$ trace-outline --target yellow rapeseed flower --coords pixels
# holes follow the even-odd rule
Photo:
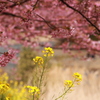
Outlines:
[[[54,54],[54,52],[52,48],[48,47],[44,48],[45,50],[41,51],[43,52],[45,57],[49,56],[53,56]]]
[[[10,87],[9,88],[9,84],[5,83],[7,84],[1,83],[0,86],[0,93],[2,94],[6,92],[7,92]]]
[[[44,62],[43,58],[38,56],[37,55],[34,59],[33,57],[34,64],[42,65]]]
[[[34,95],[40,94],[40,89],[38,87],[34,86],[27,86],[25,87],[29,89],[29,93],[32,93],[33,95],[36,94]]]
[[[76,81],[79,82],[77,81],[82,81],[82,75],[77,72],[73,74],[73,77],[75,78],[75,82]]]
[[[69,88],[73,87],[74,86],[73,81],[69,80],[65,80],[64,83],[64,85],[68,87]]]
[[[10,97],[6,97],[6,100],[10,100]]]

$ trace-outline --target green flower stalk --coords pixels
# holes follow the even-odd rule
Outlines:
[[[40,90],[41,87],[44,74],[47,64],[47,63],[49,59],[49,57],[54,55],[54,52],[52,48],[48,47],[46,47],[46,49],[45,47],[43,51],[42,51],[44,55],[43,54],[44,57],[37,56],[34,58],[33,59],[35,65],[42,67],[42,69],[39,81],[39,85],[38,86]]]

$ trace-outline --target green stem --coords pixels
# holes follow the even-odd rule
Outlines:
[[[57,100],[65,95],[72,87],[75,81],[76,80],[74,80],[72,85],[61,95],[57,98],[54,100]]]
[[[65,95],[63,95],[62,98],[62,100],[64,99]]]
[[[45,66],[43,66],[43,69],[41,75],[39,85],[39,89],[41,87],[43,76],[45,68]]]
[[[41,75],[39,84],[39,88],[41,88],[42,81],[44,73],[46,66],[47,63],[49,59],[48,60],[48,56],[47,56],[44,61],[43,69]]]
[[[33,94],[33,100],[34,100],[34,92]]]
[[[54,100],[57,100],[65,95],[71,87],[69,88],[61,95],[57,98]]]
[[[43,69],[41,75],[39,84],[39,88],[41,88],[42,81],[44,73],[46,66],[47,60],[47,56],[44,61]]]

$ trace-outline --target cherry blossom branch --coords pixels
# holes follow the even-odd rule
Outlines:
[[[63,0],[60,0],[61,2],[69,8],[75,11],[81,15],[85,20],[86,18],[87,23],[88,21],[100,34],[100,29],[95,25],[82,13],[78,10],[71,6]]]
[[[1,5],[2,3],[6,4],[7,2],[0,1]]]
[[[36,20],[38,19],[35,20],[31,19],[34,21],[42,22],[46,22],[46,24],[49,24],[51,22],[57,22],[60,21],[58,22],[63,21],[68,21],[70,20],[63,19],[55,20],[57,19],[54,20],[50,19],[52,20],[47,20],[42,17],[43,16],[38,15],[38,17],[39,17],[43,20]],[[1,12],[1,15],[6,15],[14,17],[21,18],[24,22],[25,20],[25,18],[21,16],[7,12]],[[68,17],[72,14],[72,12],[69,16],[68,14]],[[49,25],[49,27],[50,27],[50,26]]]
[[[39,21],[44,22],[52,29],[55,30],[57,28],[55,26],[50,24],[50,21],[45,20],[43,17],[35,13],[33,13],[44,21],[39,20],[35,20],[35,21]],[[7,12],[1,12],[2,15],[6,15],[14,17],[21,18],[24,22],[26,18],[23,17],[18,15]]]
[[[52,25],[46,20],[41,16],[35,13],[34,14],[42,19],[50,28],[54,30],[58,28],[56,27],[53,25]]]
[[[5,15],[16,17],[21,18],[23,20],[24,20],[26,19],[22,17],[18,15],[17,15],[7,12],[3,12],[0,14]]]
[[[3,53],[0,57],[0,67],[2,67],[6,66],[9,61],[14,57],[15,53],[13,50],[9,50],[8,52]]]
[[[40,0],[36,0],[35,4],[33,5],[33,9],[34,11],[36,7],[39,1]]]

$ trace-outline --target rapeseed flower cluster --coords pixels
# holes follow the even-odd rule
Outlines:
[[[64,85],[69,88],[74,87],[74,86],[77,82],[78,86],[80,83],[81,80],[82,82],[82,75],[77,72],[73,74],[74,79],[72,80],[74,81],[70,80],[66,80],[64,81]]]
[[[5,83],[0,83],[0,94],[2,94],[8,91],[10,87],[9,88],[9,84]]]
[[[80,82],[78,81],[82,81],[82,75],[76,72],[76,73],[73,74],[73,76],[75,79],[75,81]]]
[[[73,87],[74,86],[73,81],[69,80],[65,80],[64,85],[68,87],[69,88]]]
[[[10,97],[6,97],[6,100],[11,100]]]
[[[37,56],[33,59],[34,63],[35,64],[42,65],[44,62],[43,58],[38,56]]]
[[[52,48],[48,47],[43,49],[46,49],[41,52],[43,52],[45,57],[53,56],[54,54],[54,52]]]
[[[27,91],[33,95],[37,95],[40,94],[40,89],[38,87],[34,86],[27,86],[25,87],[29,89],[29,91]]]
[[[27,100],[26,96],[27,97],[29,97],[29,96],[25,90],[24,85],[23,87],[24,83],[23,85],[22,82],[15,81],[11,80],[7,80],[9,79],[9,77],[7,73],[3,73],[1,70],[2,73],[0,73],[0,100]]]
[[[33,59],[35,65],[38,65],[44,67],[45,64],[43,63],[46,63],[45,60],[49,59],[47,58],[54,55],[54,52],[52,48],[48,47],[46,47],[46,49],[45,47],[43,51],[42,51],[44,55],[43,54],[44,57],[37,56],[34,58]],[[46,59],[43,58],[46,57]],[[43,64],[44,64],[44,65],[43,66]]]

